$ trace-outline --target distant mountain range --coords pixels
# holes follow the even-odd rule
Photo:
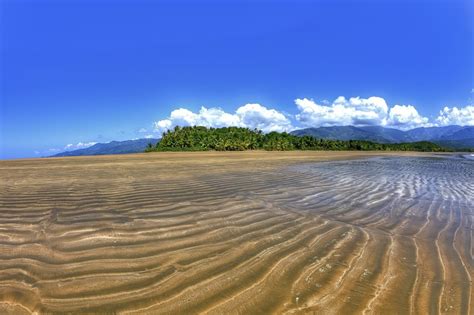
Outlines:
[[[396,129],[377,126],[356,127],[354,126],[334,126],[330,127],[309,128],[292,131],[291,134],[298,136],[302,136],[309,135],[317,138],[341,140],[364,140],[382,143],[398,143],[405,142],[428,141],[436,143],[442,146],[454,149],[474,148],[474,126],[456,126],[434,127],[424,127],[403,131]]]
[[[144,152],[146,147],[150,142],[154,145],[160,140],[156,139],[138,139],[136,140],[114,141],[107,143],[98,143],[94,145],[87,148],[70,151],[67,151],[51,156],[54,157],[77,156],[94,155],[123,154]]]
[[[309,128],[291,131],[291,134],[298,136],[310,135],[317,138],[341,140],[364,140],[382,143],[395,143],[425,141],[430,141],[445,147],[455,149],[461,149],[474,148],[474,126],[453,126],[439,127],[419,128],[403,131],[396,129],[377,126],[356,127],[354,126],[336,126],[330,127]],[[67,151],[54,155],[53,157],[95,155],[118,154],[135,153],[144,152],[148,143],[156,144],[160,139],[136,139],[138,140],[114,141],[107,143],[99,143],[87,148],[71,151]]]

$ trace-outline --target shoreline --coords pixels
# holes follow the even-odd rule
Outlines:
[[[10,159],[0,159],[0,163],[19,161],[39,161],[62,160],[87,159],[101,159],[114,158],[121,159],[128,158],[153,157],[158,159],[167,157],[190,158],[198,157],[225,158],[243,157],[248,158],[255,154],[255,158],[286,159],[293,157],[298,158],[306,158],[327,159],[343,157],[379,156],[423,156],[450,155],[465,155],[465,152],[431,152],[409,151],[341,151],[323,150],[319,151],[313,150],[270,151],[262,150],[247,150],[245,151],[179,151],[157,152],[118,154],[96,155],[57,157],[41,157]]]
[[[336,168],[320,164],[318,172],[296,172],[286,167],[326,161],[344,161],[362,158],[384,157],[440,157],[439,154],[414,152],[320,151],[241,151],[235,152],[176,152],[0,161],[0,223],[2,247],[0,269],[5,270],[5,278],[0,279],[0,312],[21,314],[24,310],[41,313],[119,313],[131,311],[157,313],[279,313],[303,311],[309,312],[362,313],[367,306],[379,313],[409,313],[412,297],[419,313],[426,313],[433,304],[445,308],[446,295],[438,294],[438,282],[449,292],[456,290],[452,304],[461,313],[468,313],[470,285],[464,266],[469,264],[471,236],[465,228],[453,233],[472,213],[468,206],[448,208],[453,203],[416,197],[426,193],[466,198],[473,190],[469,183],[471,164],[445,159],[441,161],[411,159],[409,164],[389,158],[375,163],[341,163]],[[466,170],[456,182],[446,179],[450,173],[438,164],[449,163]],[[388,284],[390,290],[376,291],[395,270],[407,270]],[[448,272],[443,283],[430,274],[438,274],[446,260],[453,263],[444,267]],[[426,265],[421,264],[436,250],[441,253],[440,259]],[[447,208],[451,214],[434,218]],[[444,171],[444,175],[433,178],[428,175]],[[382,165],[391,165],[389,173]]]

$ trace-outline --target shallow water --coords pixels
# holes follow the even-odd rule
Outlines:
[[[338,190],[343,194],[347,194],[346,189],[351,188],[353,192],[368,196],[362,201],[368,203],[375,202],[381,198],[415,200],[423,199],[431,202],[458,203],[464,203],[474,205],[474,162],[453,157],[443,158],[412,158],[402,157],[398,158],[388,157],[361,160],[330,162],[324,162],[290,167],[290,170],[313,175],[319,182],[323,181],[325,185],[330,185],[334,187],[321,195],[321,200],[326,195],[332,195],[332,198],[337,198]],[[318,203],[317,198],[312,201]]]
[[[463,157],[470,160],[474,160],[474,154],[465,154],[467,155],[463,155]]]
[[[172,155],[162,154],[0,162],[0,313],[112,313],[131,312],[155,314],[233,313],[252,314],[286,313],[349,314],[353,313],[384,314],[471,313],[473,264],[474,162],[455,156],[440,158],[398,158],[390,157],[334,162],[306,162],[315,159],[308,153],[271,153],[272,157],[281,154],[308,155],[296,162],[276,162],[261,152],[229,154],[211,153]]]
[[[474,211],[474,162],[455,156],[436,158],[383,157],[360,160],[316,163],[292,166],[286,171],[300,173],[302,182],[293,191],[300,196],[285,205],[297,211],[305,211],[333,222],[340,222],[355,226],[375,241],[370,253],[376,261],[366,260],[364,270],[370,273],[377,269],[379,277],[370,281],[379,288],[371,293],[366,290],[364,294],[372,297],[361,303],[366,305],[358,310],[371,313],[423,313],[452,312],[462,314],[470,314],[472,296]],[[363,283],[348,285],[348,292],[341,286],[337,295],[342,298],[353,297],[353,290],[359,291]],[[339,311],[352,312],[358,309],[353,305],[347,308],[335,308]],[[358,257],[366,255],[367,244]]]

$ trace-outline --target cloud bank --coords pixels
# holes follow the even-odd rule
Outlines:
[[[448,107],[444,107],[444,109],[440,111],[438,118],[436,120],[437,124],[442,126],[449,125],[463,125],[461,126],[470,125],[474,125],[474,105],[470,105],[463,108],[452,107],[452,108]]]
[[[426,127],[433,126],[429,119],[420,115],[414,106],[410,105],[395,105],[390,108],[382,97],[370,97],[366,99],[358,97],[354,97],[347,99],[340,95],[332,104],[318,104],[314,101],[309,99],[296,99],[295,102],[299,111],[295,118],[305,127],[338,126],[344,125],[363,126],[383,126],[406,130],[418,127]]]
[[[331,105],[324,105],[318,104],[314,101],[306,98],[302,99],[296,99],[295,102],[299,111],[295,118],[302,124],[307,127],[322,126],[347,125],[386,125],[386,121],[388,110],[387,104],[383,98],[377,97],[371,97],[367,99],[356,97],[350,98],[348,101],[345,97],[340,96]]]
[[[256,128],[265,132],[278,131],[290,131],[294,129],[289,118],[282,113],[274,109],[269,109],[259,104],[247,104],[240,107],[233,113],[228,113],[219,108],[210,108],[202,107],[197,114],[185,108],[180,108],[172,111],[170,115],[167,119],[160,120],[154,123],[155,132],[163,132],[176,126],[189,126],[224,127],[235,126],[239,127]]]
[[[396,105],[391,108],[388,116],[387,125],[391,127],[402,129],[411,129],[419,127],[428,127],[435,126],[431,123],[429,123],[429,119],[420,115],[415,107],[411,105]]]
[[[405,130],[420,127],[455,125],[474,125],[474,106],[470,105],[465,107],[445,107],[433,121],[419,113],[415,106],[407,104],[396,104],[390,107],[382,97],[373,96],[368,98],[352,97],[348,99],[343,96],[339,96],[333,102],[325,101],[318,103],[311,99],[305,98],[299,98],[294,101],[297,109],[296,115],[292,116],[259,104],[247,104],[240,107],[233,113],[226,112],[220,108],[210,108],[202,107],[197,113],[184,108],[173,110],[167,118],[154,122],[154,131],[161,133],[177,126],[190,126],[223,127],[234,126],[260,129],[265,132],[278,131],[289,131],[301,127],[314,127],[352,125],[357,126],[381,126]]]

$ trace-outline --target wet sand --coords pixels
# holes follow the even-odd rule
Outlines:
[[[407,163],[391,164],[397,173],[387,173],[387,166],[365,159],[377,156],[427,157],[433,154],[414,153],[345,152],[244,152],[157,153],[111,156],[30,159],[0,162],[0,314],[60,313],[239,314],[341,314],[472,313],[474,183],[468,166],[449,169],[449,164],[411,160]],[[432,178],[421,174],[424,166],[446,171]],[[365,161],[351,166],[314,161],[354,160]]]

